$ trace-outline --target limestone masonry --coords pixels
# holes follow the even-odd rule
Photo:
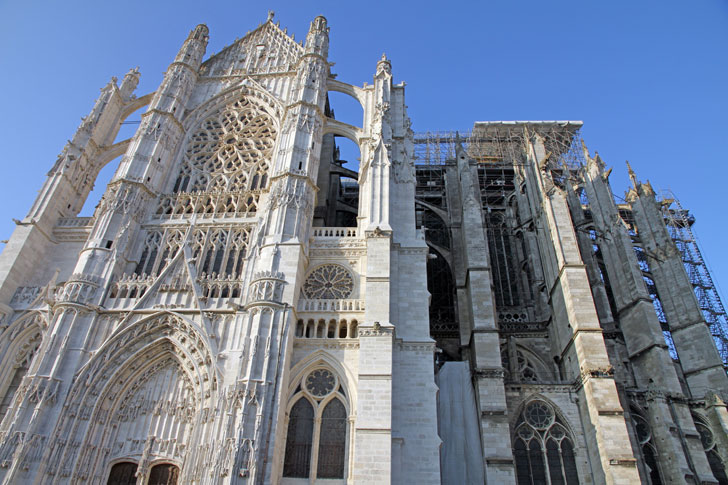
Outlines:
[[[727,318],[691,233],[692,217],[674,198],[658,194],[634,175],[625,201],[615,202],[605,163],[582,144],[579,121],[476,122],[469,133],[413,133],[405,104],[405,86],[393,82],[391,62],[384,56],[372,64],[373,80],[356,86],[334,79],[328,57],[329,29],[325,17],[314,18],[304,42],[298,43],[274,22],[272,13],[265,23],[203,62],[209,29],[200,24],[186,38],[155,93],[134,95],[140,74],[136,69],[109,83],[58,158],[28,215],[19,222],[0,259],[0,483],[45,484],[441,484],[727,484],[728,437]],[[120,163],[92,217],[77,217],[101,169],[120,156]],[[345,93],[362,105],[360,127],[335,120],[328,92]],[[142,108],[141,122],[133,138],[117,142],[121,122]],[[336,139],[351,139],[360,149],[360,163],[342,160]]]

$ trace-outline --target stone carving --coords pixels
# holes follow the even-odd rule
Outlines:
[[[42,288],[35,286],[30,287],[20,286],[16,291],[11,300],[10,304],[14,306],[24,306],[29,304],[33,302]]]
[[[304,296],[308,299],[344,299],[349,298],[353,290],[354,285],[352,275],[347,269],[340,265],[334,264],[326,264],[318,267],[307,277],[303,285],[302,289]]]

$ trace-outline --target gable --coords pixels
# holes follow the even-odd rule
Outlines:
[[[267,21],[255,30],[226,48],[203,63],[200,69],[201,75],[210,77],[252,74],[269,74],[284,73],[292,71],[304,51],[303,47],[271,21]]]

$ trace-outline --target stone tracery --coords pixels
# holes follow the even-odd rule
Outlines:
[[[334,264],[326,264],[318,267],[308,276],[303,285],[303,293],[306,298],[313,299],[344,299],[349,297],[353,290],[353,279],[350,272],[340,265]]]
[[[190,138],[182,160],[180,171],[172,190],[176,195],[162,196],[157,211],[158,216],[181,215],[191,213],[216,214],[246,214],[256,212],[260,193],[268,189],[268,172],[277,132],[275,120],[250,97],[246,96],[238,99],[230,104],[219,109],[204,120]],[[207,194],[201,197],[195,194]]]

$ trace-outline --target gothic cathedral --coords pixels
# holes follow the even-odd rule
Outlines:
[[[581,143],[579,122],[479,122],[465,134],[414,134],[406,110],[403,84],[393,83],[391,62],[384,56],[373,66],[373,82],[354,86],[335,79],[328,59],[329,31],[325,17],[314,18],[304,42],[298,43],[270,17],[264,24],[203,62],[209,30],[201,24],[189,34],[155,92],[137,97],[138,70],[109,83],[59,156],[28,215],[20,221],[0,257],[0,479],[1,483],[184,484],[534,484],[728,483],[724,465],[728,457],[728,390],[725,312],[707,312],[687,263],[691,220],[676,200],[660,198],[635,176],[625,204],[614,202],[604,162]],[[78,215],[102,167],[121,156],[120,163],[92,217]],[[361,127],[335,120],[328,93],[348,94],[363,107]],[[341,161],[336,139],[351,139],[361,151],[358,165]],[[116,141],[122,121],[146,106],[133,138]]]

